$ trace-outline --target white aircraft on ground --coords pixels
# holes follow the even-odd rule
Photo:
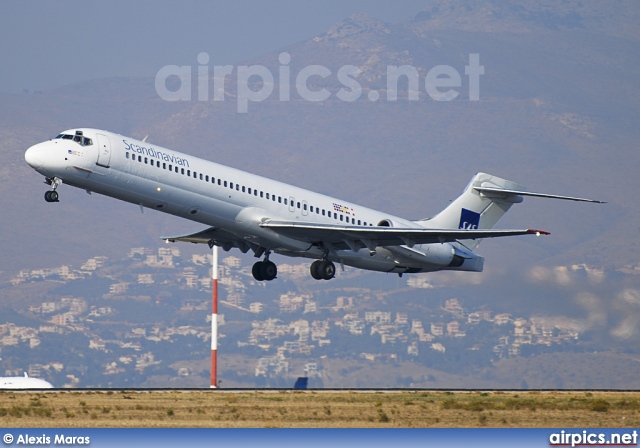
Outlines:
[[[23,377],[0,377],[0,389],[47,389],[54,388],[52,384],[44,380],[36,378],[31,377],[30,378],[26,372]]]
[[[25,153],[26,162],[45,177],[45,182],[52,188],[44,194],[47,202],[59,202],[58,187],[63,183],[139,205],[205,224],[209,227],[195,234],[166,237],[167,242],[179,241],[221,246],[225,250],[236,248],[245,253],[251,250],[256,258],[264,258],[253,265],[253,276],[258,281],[270,281],[277,277],[277,267],[270,259],[270,253],[314,259],[310,271],[313,278],[329,280],[335,276],[335,263],[369,270],[401,274],[447,270],[482,272],[484,258],[474,252],[483,238],[549,233],[541,230],[492,230],[495,225],[514,203],[522,202],[524,196],[532,196],[590,202],[601,202],[588,199],[528,192],[516,183],[483,173],[476,174],[460,196],[433,218],[413,221],[225,166],[154,145],[147,142],[96,129],[80,128],[62,132],[56,138],[32,146]]]

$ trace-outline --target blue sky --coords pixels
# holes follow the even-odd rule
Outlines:
[[[155,76],[159,68],[168,64],[193,65],[199,53],[205,51],[211,56],[210,65],[234,64],[306,39],[323,32],[332,25],[355,13],[364,12],[386,22],[395,23],[408,19],[431,2],[424,0],[404,0],[400,2],[384,0],[325,0],[321,1],[299,0],[170,1],[164,0],[122,1],[89,1],[67,0],[56,2],[37,0],[0,3],[0,59],[4,62],[0,75],[0,92],[13,92],[45,90],[87,79],[115,76]]]

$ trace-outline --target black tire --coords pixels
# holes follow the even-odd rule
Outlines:
[[[319,272],[324,280],[329,280],[333,278],[334,278],[335,274],[336,271],[335,266],[332,262],[328,260],[324,260],[319,267]]]
[[[52,202],[51,197],[50,198],[51,191],[46,191],[44,195],[44,198],[46,202]]]
[[[59,202],[59,196],[57,192],[55,191],[50,191],[50,198],[51,202]]]
[[[316,280],[322,280],[323,278],[319,268],[322,263],[322,261],[320,260],[316,260],[311,264],[310,268],[310,272],[312,277]]]
[[[265,279],[262,275],[262,268],[263,262],[259,261],[254,264],[252,268],[252,274],[255,280],[260,281],[264,281]]]
[[[276,278],[277,274],[277,267],[274,262],[268,261],[263,261],[260,269],[260,273],[262,277],[265,281],[270,281]]]

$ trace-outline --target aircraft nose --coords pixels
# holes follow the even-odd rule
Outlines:
[[[35,169],[40,168],[44,163],[44,156],[45,148],[43,148],[42,144],[36,144],[28,149],[25,153],[25,162]]]

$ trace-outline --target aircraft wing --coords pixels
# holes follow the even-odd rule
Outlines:
[[[238,248],[245,254],[251,247],[249,243],[236,235],[223,229],[214,227],[209,228],[195,233],[175,236],[161,237],[167,242],[174,242],[178,241],[183,242],[188,242],[202,244],[216,245],[222,247],[226,250],[229,250],[234,247]]]
[[[530,229],[522,230],[473,230],[451,229],[404,228],[360,226],[346,226],[288,221],[266,221],[260,224],[261,227],[270,229],[284,236],[307,242],[311,244],[318,243],[330,244],[337,249],[347,249],[358,250],[365,247],[372,250],[379,246],[401,246],[405,245],[411,247],[417,244],[423,244],[453,242],[460,240],[523,235],[531,234],[542,235],[549,235],[546,231]]]

